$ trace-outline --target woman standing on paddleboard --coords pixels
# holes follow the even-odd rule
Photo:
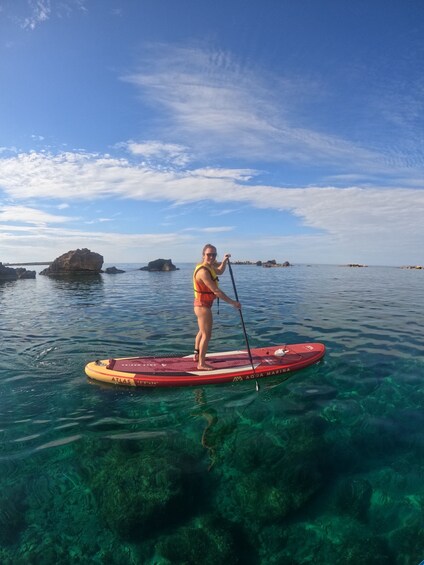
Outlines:
[[[195,339],[194,358],[197,363],[198,370],[211,370],[214,368],[206,363],[205,359],[210,339],[212,334],[213,322],[212,312],[211,308],[215,298],[219,298],[232,305],[237,309],[241,308],[240,302],[234,300],[227,296],[218,286],[218,276],[224,273],[230,254],[225,254],[222,262],[220,263],[216,260],[217,254],[216,247],[210,244],[204,246],[202,254],[202,262],[197,265],[193,274],[194,302],[194,311],[197,318],[199,330]]]

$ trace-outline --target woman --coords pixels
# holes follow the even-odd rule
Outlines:
[[[226,253],[222,262],[218,263],[216,259],[217,255],[216,247],[208,243],[203,249],[202,256],[202,262],[197,265],[194,271],[193,277],[194,299],[194,311],[197,317],[199,330],[195,338],[194,358],[197,363],[198,370],[211,370],[214,368],[207,364],[205,360],[209,342],[212,334],[213,320],[212,312],[211,308],[215,298],[219,298],[232,305],[237,309],[241,308],[240,302],[233,300],[224,293],[218,286],[218,276],[224,273],[230,255]]]

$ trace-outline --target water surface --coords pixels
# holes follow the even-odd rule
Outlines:
[[[191,353],[197,326],[192,312],[191,265],[170,273],[146,273],[132,265],[116,265],[127,270],[123,274],[71,279],[53,279],[37,275],[37,279],[0,283],[0,564],[163,563],[260,564],[417,564],[424,558],[423,481],[424,413],[423,272],[382,267],[357,269],[319,265],[266,269],[250,266],[232,266],[251,346],[312,341],[324,341],[328,352],[323,362],[290,376],[262,380],[259,394],[252,383],[177,389],[142,390],[108,387],[88,381],[83,366],[92,359],[148,353]],[[219,315],[215,312],[215,328],[211,351],[244,347],[244,339],[237,311],[222,303]],[[229,273],[220,278],[223,289],[232,295]]]

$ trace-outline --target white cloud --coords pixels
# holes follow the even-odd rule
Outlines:
[[[17,148],[13,146],[11,147],[0,146],[0,154],[3,153],[9,153],[14,154],[18,153],[18,152]]]
[[[138,87],[145,99],[167,111],[169,127],[167,131],[211,156],[228,152],[232,157],[313,165],[326,163],[341,168],[371,172],[393,170],[393,163],[388,163],[387,158],[374,150],[359,146],[333,133],[300,126],[303,121],[301,104],[308,91],[316,92],[318,86],[311,81],[266,76],[258,70],[238,64],[228,53],[202,50],[195,48],[173,48],[164,45],[152,47],[149,60],[142,61],[139,71],[123,78]]]
[[[53,215],[37,209],[25,206],[17,206],[9,205],[7,206],[0,206],[0,222],[16,223],[15,222],[39,226],[67,222],[76,219],[63,216]]]
[[[68,16],[74,10],[87,11],[86,6],[86,0],[61,0],[60,2],[48,0],[27,0],[27,7],[28,15],[21,20],[20,19],[20,24],[23,29],[33,31],[40,25],[50,20],[55,15],[59,17]]]
[[[342,96],[335,85],[323,78],[321,84],[317,78],[273,75],[252,66],[249,60],[239,63],[230,53],[190,47],[178,47],[166,45],[154,45],[144,51],[145,55],[137,71],[122,78],[136,86],[144,103],[149,103],[167,117],[162,122],[161,137],[179,141],[196,151],[196,157],[220,160],[227,158],[259,162],[269,162],[321,171],[326,169],[325,175],[348,175],[361,177],[363,184],[385,182],[396,186],[396,178],[405,178],[404,186],[413,186],[422,178],[423,150],[415,141],[420,134],[419,126],[413,127],[412,122],[403,121],[395,132],[391,130],[389,112],[396,113],[396,102],[386,103],[388,115],[380,108],[371,108],[371,96],[384,100],[385,93],[375,86],[373,94],[359,100],[353,96],[350,102],[361,106],[361,125],[344,131],[356,131],[356,138],[352,141],[339,133],[337,118],[330,112],[331,97]],[[422,96],[417,88],[409,104],[422,109]],[[393,133],[388,138],[378,132],[388,129]],[[347,102],[338,100],[340,105]],[[350,117],[355,113],[347,112]]]
[[[187,152],[187,148],[181,145],[168,143],[164,143],[159,141],[147,141],[145,142],[129,142],[127,145],[128,149],[133,155],[142,156],[148,159],[160,160],[164,160],[177,166],[184,166],[191,160]]]
[[[164,254],[169,256],[170,251],[182,248],[181,257],[187,253],[187,248],[192,243],[193,237],[187,234],[174,233],[134,234],[99,232],[42,227],[8,227],[0,225],[0,244],[1,254],[0,261],[5,262],[36,261],[50,261],[69,250],[86,247],[103,255],[106,262],[131,262],[135,261],[146,262],[155,258],[164,250]]]
[[[39,24],[46,21],[50,18],[52,9],[50,0],[30,0],[28,2],[31,12],[31,14],[23,20],[22,27],[26,29],[34,30],[37,26]]]
[[[208,227],[192,227],[186,228],[182,231],[187,232],[208,233],[224,233],[234,231],[235,228],[232,226],[217,226],[215,227],[212,226]]]
[[[258,173],[252,169],[233,169],[213,168],[207,167],[193,170],[191,172],[192,176],[197,176],[202,178],[219,179],[230,179],[240,181],[248,181]]]
[[[0,160],[0,185],[9,196],[16,200],[37,199],[62,199],[68,203],[112,197],[129,199],[135,201],[152,201],[183,204],[211,201],[225,205],[238,203],[250,208],[286,211],[298,217],[304,226],[317,230],[316,238],[321,242],[320,251],[325,248],[324,241],[330,242],[337,249],[362,249],[364,253],[373,249],[399,250],[398,257],[402,255],[401,251],[418,254],[424,235],[422,212],[424,205],[424,190],[396,188],[364,188],[352,186],[342,189],[331,187],[307,187],[289,188],[252,184],[253,171],[208,168],[182,172],[158,170],[144,165],[132,164],[126,160],[98,154],[65,153],[56,155],[34,152]],[[3,222],[21,221],[40,225],[66,221],[70,218],[51,215],[30,208],[18,207],[3,208]],[[108,246],[111,240],[116,243],[121,236],[126,242],[132,237],[102,233],[88,237]],[[260,226],[252,225],[252,237],[255,245],[259,245]],[[79,238],[78,232],[69,231],[64,239]],[[206,224],[205,228],[218,233],[214,227]],[[148,237],[143,235],[134,235],[136,240]],[[251,246],[252,242],[244,240],[244,246]]]

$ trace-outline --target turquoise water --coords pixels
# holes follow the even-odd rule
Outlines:
[[[321,340],[328,347],[325,360],[288,378],[261,379],[259,394],[252,383],[164,390],[137,390],[95,385],[84,376],[84,364],[96,358],[166,352],[191,353],[196,326],[191,305],[191,265],[171,273],[149,273],[136,270],[134,265],[117,265],[128,272],[83,279],[57,280],[37,275],[37,279],[0,283],[0,564],[262,564],[376,564],[417,565],[424,557],[424,343],[424,272],[389,268],[350,268],[322,266],[297,266],[283,270],[235,265],[233,269],[251,346]],[[211,351],[243,347],[244,340],[237,311],[222,303],[219,316],[215,314],[215,330]],[[221,286],[232,295],[229,273],[222,277]]]

